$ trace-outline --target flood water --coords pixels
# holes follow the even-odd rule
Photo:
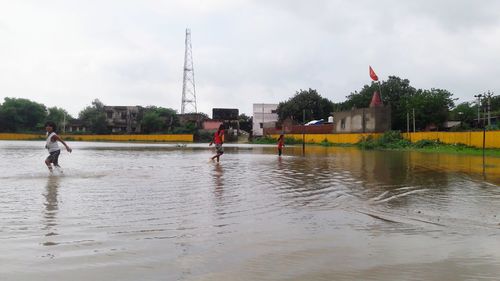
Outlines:
[[[61,152],[60,160],[65,173],[49,176],[43,161],[47,155],[43,142],[0,141],[0,280],[335,280],[500,280],[500,158],[488,157],[483,161],[483,157],[412,152],[382,151],[363,151],[353,148],[307,147],[306,156],[301,156],[301,147],[285,147],[284,157],[277,158],[275,146],[226,145],[220,164],[208,160],[213,152],[206,144],[137,144],[70,142],[74,153]]]

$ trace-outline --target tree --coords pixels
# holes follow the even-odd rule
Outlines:
[[[370,84],[372,85],[364,85],[360,92],[355,91],[355,92],[346,97],[347,99],[346,101],[340,104],[340,110],[349,110],[355,108],[365,108],[369,106],[374,91],[378,91],[378,88],[375,83]]]
[[[490,106],[492,114],[492,116],[495,115],[500,115],[500,95],[496,95],[491,97]]]
[[[410,110],[415,110],[415,121],[417,129],[423,130],[428,124],[434,124],[439,127],[446,121],[448,120],[448,113],[454,105],[453,99],[451,98],[452,94],[446,90],[439,89],[423,90],[419,89],[410,99],[408,104]]]
[[[419,89],[418,90],[411,86],[409,79],[404,79],[394,76],[389,76],[388,81],[382,81],[380,87],[382,91],[381,95],[384,105],[391,105],[391,117],[392,129],[397,130],[406,131],[407,127],[407,114],[412,115],[412,110],[415,109],[416,117],[416,128],[423,129],[428,125],[432,123],[439,126],[447,120],[448,112],[453,106],[452,94],[446,90],[438,89],[425,90]],[[369,106],[372,96],[375,91],[379,91],[379,86],[373,81],[371,85],[366,85],[358,92],[351,93],[345,102],[340,105],[340,109],[345,110],[349,110],[354,107],[357,108],[364,108]]]
[[[86,124],[87,124],[92,132],[98,134],[105,134],[110,132],[107,126],[106,121],[106,116],[104,110],[104,104],[100,100],[96,99],[92,101],[92,105],[88,106],[79,113],[79,118]]]
[[[407,113],[411,110],[409,106],[409,101],[416,93],[416,89],[410,86],[410,82],[408,79],[404,79],[394,76],[389,76],[388,81],[382,81],[380,87],[382,91],[381,96],[383,103],[391,106],[391,118],[392,128],[395,130],[406,130],[406,121]],[[357,108],[364,108],[368,107],[374,92],[379,91],[379,87],[376,83],[372,82],[371,85],[365,85],[359,92],[355,92],[346,97],[347,99],[341,106],[341,110],[349,110],[354,107]]]
[[[175,127],[179,125],[179,121],[177,113],[174,109],[169,108],[165,108],[153,106],[148,106],[145,110],[141,123],[142,129],[145,133],[153,133],[158,132],[167,131],[171,132]]]
[[[301,90],[297,92],[294,96],[285,102],[280,102],[277,109],[278,116],[280,121],[290,118],[299,122],[301,122],[303,118],[303,113],[305,110],[306,116],[306,120],[317,119],[327,119],[327,118],[333,110],[334,103],[327,99],[322,97],[318,94],[316,90],[311,89],[307,90]]]
[[[61,108],[56,107],[52,107],[48,108],[48,114],[46,118],[46,121],[51,121],[56,123],[56,124],[60,131],[64,126],[64,122],[68,123],[67,122],[73,119],[74,118],[70,115],[69,115],[67,111]]]
[[[31,101],[31,100],[19,98],[5,98],[3,103],[0,108],[0,130],[12,132],[23,131],[31,131],[40,130],[43,126],[47,112],[45,105]]]
[[[478,118],[477,117],[477,105],[473,105],[469,102],[465,102],[459,104],[454,108],[450,111],[449,118],[450,120],[454,120],[459,121],[465,126],[470,127],[473,123],[474,119]]]
[[[238,117],[238,118],[240,129],[249,133],[252,131],[253,127],[253,117],[246,116],[245,114],[240,114]]]
[[[152,133],[161,131],[164,128],[166,124],[165,120],[162,118],[160,116],[157,112],[153,111],[146,111],[143,116],[141,123],[141,127],[143,132],[146,133]]]

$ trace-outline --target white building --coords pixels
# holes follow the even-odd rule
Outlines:
[[[253,136],[263,136],[263,128],[268,126],[265,124],[274,126],[278,120],[278,116],[277,111],[278,104],[272,104],[258,103],[253,105]]]

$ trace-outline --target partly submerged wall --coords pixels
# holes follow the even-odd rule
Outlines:
[[[365,138],[371,135],[372,137],[376,138],[382,135],[381,133],[371,133],[373,134],[365,133],[366,134],[358,133],[354,133],[350,134],[305,134],[305,143],[320,143],[326,141],[331,143],[354,144],[360,141],[361,138],[365,137]],[[292,138],[298,140],[303,140],[303,134],[285,134],[285,137]],[[273,138],[278,138],[280,135],[269,135]]]
[[[464,144],[468,146],[482,148],[483,146],[483,131],[473,131],[468,132],[426,132],[404,133],[402,134],[405,139],[415,142],[426,139],[427,140],[438,140],[441,142],[449,144]],[[486,131],[484,135],[485,139],[485,148],[500,148],[500,131]]]
[[[422,140],[438,140],[441,142],[449,144],[463,144],[474,147],[482,148],[483,144],[483,131],[476,131],[474,132],[427,132],[403,133],[402,136],[412,142],[416,142]],[[370,136],[377,138],[381,136],[381,133],[364,134],[360,133],[354,133],[350,134],[305,134],[305,143],[320,143],[326,140],[331,143],[335,143],[354,144],[360,141],[364,137]],[[500,131],[485,131],[485,148],[500,148]],[[287,134],[284,136],[293,138],[297,140],[302,140],[303,136],[302,134]],[[271,135],[272,138],[276,138],[280,135]]]
[[[65,140],[70,141],[133,141],[156,142],[193,142],[193,134],[172,134],[150,135],[73,135],[65,134],[60,136]],[[0,133],[0,140],[38,140],[46,138],[45,134],[26,134],[4,133]]]

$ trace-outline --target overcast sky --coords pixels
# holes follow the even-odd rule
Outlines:
[[[297,90],[311,88],[335,102],[343,101],[348,94],[370,83],[367,66],[371,64],[381,80],[386,80],[391,74],[408,79],[415,88],[440,88],[450,90],[460,102],[473,100],[473,95],[489,90],[500,92],[500,1],[490,0],[473,1],[459,0],[455,1],[423,0],[418,1],[376,0],[339,1],[331,0],[277,0],[247,1],[243,0],[115,1],[76,1],[66,0],[22,1],[0,0],[0,99],[7,97],[27,98],[51,106],[63,107],[74,117],[96,97],[107,105],[155,105],[180,110],[181,105],[185,28],[191,29],[198,110],[211,115],[213,107],[239,108],[240,113],[252,114],[252,103],[277,103],[292,97]]]

